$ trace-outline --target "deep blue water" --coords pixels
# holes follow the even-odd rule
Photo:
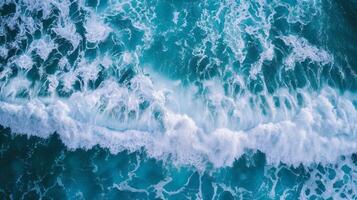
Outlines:
[[[2,0],[0,7],[0,199],[357,199],[357,0],[336,1],[328,0],[262,0],[256,1],[234,0],[212,1],[181,0],[124,1],[120,0],[85,0],[81,1],[63,0]]]

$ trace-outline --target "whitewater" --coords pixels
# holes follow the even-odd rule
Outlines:
[[[17,142],[32,151],[42,144],[51,153],[51,143],[65,144],[56,160],[77,153],[90,160],[102,151],[113,160],[134,159],[136,164],[128,179],[110,183],[96,180],[102,189],[98,199],[112,199],[105,194],[113,190],[130,191],[124,199],[212,199],[228,199],[227,194],[234,199],[296,199],[357,198],[357,66],[356,1],[337,2],[314,0],[309,1],[271,0],[247,1],[171,1],[49,0],[42,1],[30,0],[2,0],[0,4],[0,100],[1,152],[0,162],[8,171],[17,170],[10,163],[11,158],[47,160],[36,153],[25,158],[9,149],[15,148]],[[145,185],[129,182],[141,176],[139,168],[153,165],[164,173],[158,183]],[[34,191],[43,198],[47,196],[42,183],[30,190],[34,176],[23,190],[10,189],[11,181],[0,178],[0,194],[17,194]],[[265,181],[253,187],[229,180],[224,174],[239,172],[237,176],[245,176],[259,180],[246,169],[260,168]],[[72,190],[73,185],[62,182],[64,175],[58,176],[52,183],[65,188],[66,198],[91,199],[87,189]],[[187,180],[176,183],[177,190],[169,189],[181,172],[188,171]],[[296,182],[289,179],[281,187],[279,181],[284,179],[284,170],[296,175]],[[207,192],[204,179],[207,175],[212,183],[212,194]],[[104,163],[95,165],[87,174],[95,174]],[[201,180],[198,186],[189,185],[191,179]],[[197,188],[192,194],[185,189]],[[63,163],[63,169],[74,167]]]

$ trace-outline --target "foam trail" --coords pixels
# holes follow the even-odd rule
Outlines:
[[[291,36],[286,36],[281,39],[286,43],[284,44],[286,44],[293,47],[292,54],[288,55],[284,63],[288,66],[287,70],[293,68],[296,63],[300,63],[308,59],[314,62],[320,63],[321,65],[325,65],[331,63],[333,63],[333,58],[329,53],[322,49],[319,49],[309,44],[307,40],[302,38],[298,38],[290,35]]]

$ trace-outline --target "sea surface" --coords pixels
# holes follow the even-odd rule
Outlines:
[[[0,199],[253,199],[357,199],[357,0],[77,0],[0,0]]]

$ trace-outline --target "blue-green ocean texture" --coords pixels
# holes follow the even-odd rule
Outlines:
[[[0,0],[0,199],[357,199],[357,0],[71,0]]]

